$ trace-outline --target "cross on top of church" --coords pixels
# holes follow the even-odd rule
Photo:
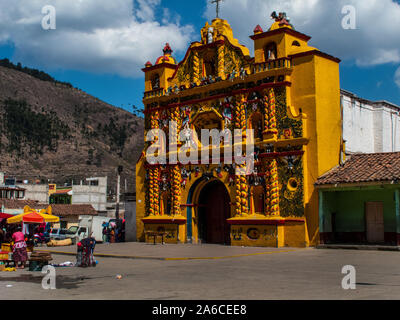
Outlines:
[[[216,6],[216,18],[219,18],[219,14],[220,8],[219,6],[221,1],[224,1],[222,0],[212,0],[211,3],[214,4],[215,2]]]

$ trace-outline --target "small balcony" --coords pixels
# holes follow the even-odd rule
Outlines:
[[[164,89],[162,88],[158,89],[157,89],[149,91],[144,92],[144,99],[158,97],[160,97],[164,95]]]
[[[254,73],[255,74],[271,70],[287,68],[291,68],[292,66],[292,58],[288,58],[284,57],[286,58],[281,58],[265,62],[259,63],[254,64],[253,74]]]

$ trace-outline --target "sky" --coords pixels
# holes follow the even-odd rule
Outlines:
[[[183,58],[191,42],[200,40],[200,30],[206,22],[215,18],[215,5],[210,4],[210,0],[62,0],[0,0],[0,58],[8,58],[15,63],[19,62],[26,66],[41,69],[61,81],[65,81],[111,104],[132,111],[132,104],[141,109],[144,86],[144,75],[141,70],[147,61],[155,62],[166,42],[170,43],[178,62]],[[266,31],[273,22],[270,17],[271,11],[286,12],[296,30],[311,36],[309,44],[342,60],[340,67],[341,87],[361,97],[372,100],[386,100],[400,105],[400,0],[222,0],[220,17],[229,21],[236,38],[253,52],[250,36],[258,23]],[[56,10],[56,29],[44,30],[41,22],[48,12],[41,10],[47,5],[52,5]],[[343,13],[343,8],[350,5],[354,8],[355,29],[343,29],[342,20],[348,16],[348,11]]]

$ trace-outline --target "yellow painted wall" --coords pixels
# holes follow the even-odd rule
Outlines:
[[[146,164],[143,157],[136,166],[136,216],[137,238],[140,241],[144,241],[144,224],[141,219],[145,217],[145,174],[146,176],[145,169],[144,164]]]
[[[307,117],[307,130],[305,133],[306,137],[310,139],[308,144],[305,148],[304,162],[305,193],[306,215],[310,240],[312,245],[316,244],[318,240],[318,195],[314,188],[314,184],[317,178],[339,164],[339,159],[341,130],[340,109],[340,95],[339,64],[326,58],[313,55],[309,55],[304,57],[294,58],[293,63],[294,68],[291,78],[292,85],[290,89],[291,100],[293,105],[301,108]]]

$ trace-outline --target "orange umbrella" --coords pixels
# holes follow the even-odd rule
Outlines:
[[[43,210],[39,213],[27,206],[25,206],[24,209],[24,213],[17,215],[7,219],[7,223],[11,224],[16,223],[24,222],[25,223],[33,223],[54,222],[59,222],[59,217],[55,216],[51,214],[46,214],[43,212],[47,212],[51,213],[51,208],[49,208],[45,211],[46,210]]]

